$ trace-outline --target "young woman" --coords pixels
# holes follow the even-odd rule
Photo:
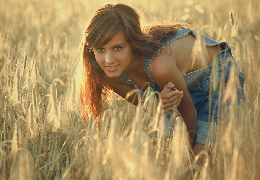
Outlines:
[[[148,87],[147,83],[156,91],[160,92],[165,111],[166,112],[172,108],[174,104],[178,105],[178,110],[183,118],[188,130],[191,144],[195,152],[206,143],[208,124],[211,117],[217,122],[217,114],[215,109],[217,106],[219,87],[210,93],[210,75],[212,70],[213,62],[216,61],[218,65],[218,76],[220,77],[224,74],[226,83],[232,66],[236,67],[236,71],[239,77],[239,84],[237,87],[238,99],[243,99],[243,89],[244,76],[239,70],[231,53],[230,48],[226,42],[219,43],[205,36],[199,36],[196,31],[189,28],[186,24],[182,24],[154,26],[142,31],[138,15],[134,9],[124,4],[109,4],[97,10],[95,14],[92,18],[86,30],[83,54],[84,76],[81,90],[81,101],[83,114],[92,113],[95,117],[100,116],[101,110],[101,94],[105,92],[106,87],[112,88],[118,94],[124,98],[128,92],[134,89],[138,89],[141,94]],[[176,91],[171,91],[171,88],[176,88]]]

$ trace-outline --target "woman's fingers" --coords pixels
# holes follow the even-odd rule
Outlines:
[[[163,106],[166,108],[171,107],[175,106],[173,105],[178,106],[179,105],[182,99],[183,95],[183,94],[184,93],[180,94],[177,96],[179,97],[175,96],[175,99],[170,99],[172,100],[166,99],[162,99]]]
[[[161,96],[163,107],[166,112],[172,110],[174,106],[179,106],[180,103],[182,99],[183,95],[183,91],[180,91],[176,89],[174,84],[171,82],[170,82],[166,84],[160,94]]]
[[[165,93],[161,94],[161,97],[164,103],[166,103],[174,101],[176,102],[176,101],[181,99],[183,96],[183,92],[181,91],[176,90],[168,93]]]
[[[179,99],[179,100],[175,105],[178,107],[181,101],[181,99]],[[183,96],[182,95],[182,97],[183,97]]]
[[[172,91],[173,88],[174,90],[175,86],[172,82],[170,82],[165,85],[163,91],[162,89],[162,93],[168,93]]]
[[[182,99],[183,95],[183,93],[179,95],[178,98],[170,101],[165,99],[163,100],[162,98],[163,103],[163,107],[166,112],[172,110],[174,106],[178,107]]]

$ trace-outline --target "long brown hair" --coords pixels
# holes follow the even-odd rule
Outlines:
[[[141,56],[146,57],[151,56],[159,47],[168,34],[174,34],[181,25],[153,26],[143,31],[141,29],[139,16],[133,8],[124,4],[107,4],[96,11],[87,28],[85,34],[85,41],[83,45],[83,78],[81,83],[80,98],[82,116],[87,119],[91,113],[96,119],[101,113],[102,94],[106,94],[106,84],[102,80],[104,73],[97,63],[94,54],[92,50],[94,46],[102,46],[109,42],[114,34],[120,31],[124,32],[126,39],[130,45],[134,56],[139,57]]]

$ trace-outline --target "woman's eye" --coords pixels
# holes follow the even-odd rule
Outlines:
[[[96,51],[99,52],[103,52],[105,50],[102,48],[97,48]]]
[[[122,47],[118,46],[117,46],[113,48],[115,49],[113,50],[117,51],[122,49]]]

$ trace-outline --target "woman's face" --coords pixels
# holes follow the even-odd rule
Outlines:
[[[130,45],[128,43],[126,40],[124,33],[121,31],[114,34],[114,35],[108,43],[103,46],[98,46],[93,48],[94,53],[96,60],[98,64],[108,77],[113,78],[118,77],[126,70],[129,65],[133,61],[133,57]]]

